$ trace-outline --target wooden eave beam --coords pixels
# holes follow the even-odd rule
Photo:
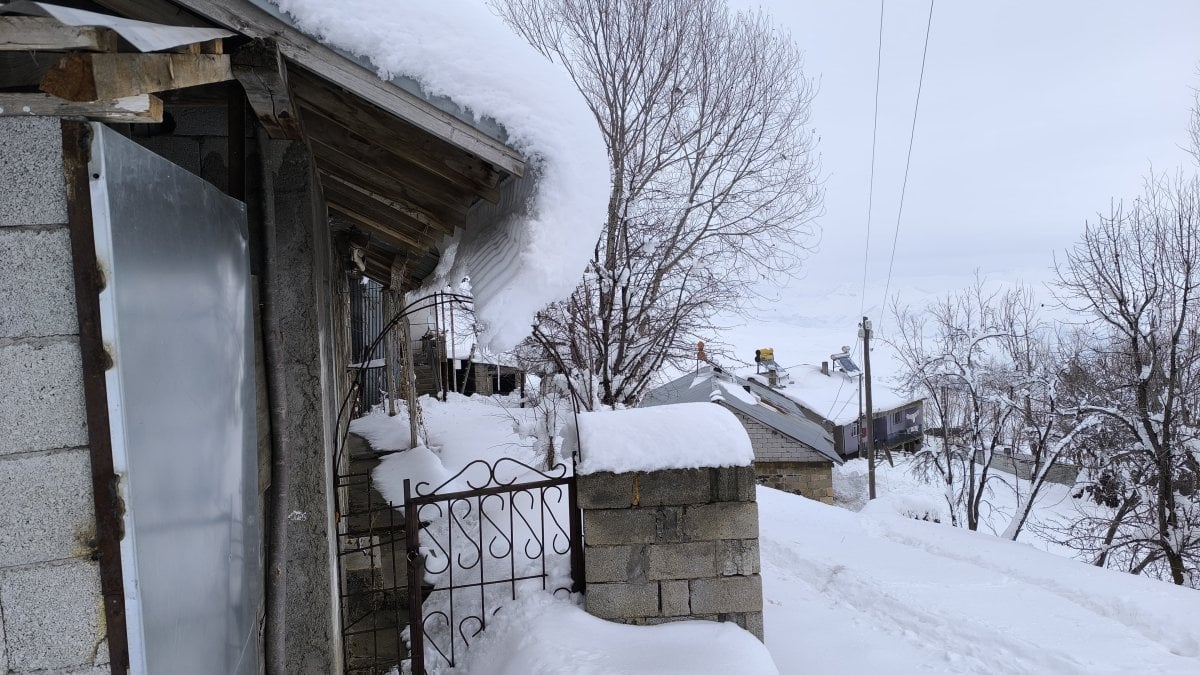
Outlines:
[[[282,53],[286,58],[306,68],[326,80],[337,83],[352,93],[411,123],[418,128],[496,166],[514,175],[523,176],[525,172],[525,160],[516,151],[469,124],[432,105],[427,101],[379,78],[377,74],[309,37],[258,7],[246,1],[212,0],[171,0],[176,4],[250,38],[275,38]]]
[[[42,79],[40,89],[44,92],[69,101],[90,101],[120,98],[221,82],[233,79],[229,56],[218,54],[186,54],[164,53],[138,54],[123,53],[109,54],[68,53]]]
[[[273,40],[255,40],[245,45],[232,55],[232,73],[246,91],[247,99],[257,118],[272,139],[298,139],[302,137],[300,122],[293,104],[286,69],[283,58]]]
[[[112,30],[102,27],[78,26],[67,26],[52,18],[25,16],[5,15],[0,17],[0,51],[72,51],[115,52],[118,46],[118,34]]]
[[[501,175],[488,163],[411,125],[381,109],[356,106],[332,91],[327,84],[299,70],[294,69],[290,71],[294,94],[300,106],[307,111],[323,117],[392,153],[404,157],[409,161],[434,174],[470,189],[483,198],[498,199],[497,188]]]
[[[162,123],[162,101],[153,95],[145,94],[117,99],[85,102],[68,101],[42,93],[0,93],[0,117],[29,116],[79,117],[108,122],[131,123]]]

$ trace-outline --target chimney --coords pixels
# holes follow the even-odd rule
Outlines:
[[[829,363],[828,361],[821,361],[821,370],[822,374],[826,376],[830,376]]]

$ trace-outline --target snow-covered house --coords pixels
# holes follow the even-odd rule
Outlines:
[[[348,288],[353,274],[366,274],[413,300],[469,273],[483,340],[499,350],[522,338],[536,309],[572,289],[604,214],[609,168],[602,138],[574,85],[475,0],[347,0],[97,0],[69,5],[16,1],[0,7],[0,385],[0,671],[77,672],[335,673],[346,668],[340,556],[343,450],[351,357]]]
[[[861,377],[857,374],[849,374],[825,362],[819,366],[806,364],[787,368],[787,376],[772,388],[764,375],[752,374],[746,377],[756,386],[756,390],[769,389],[797,404],[810,419],[824,427],[832,435],[835,452],[843,458],[857,457],[866,444],[866,433],[859,423],[864,413],[860,407],[860,393]],[[876,380],[872,386],[873,430],[877,449],[917,450],[921,447],[923,436],[923,399],[910,398]]]
[[[751,439],[757,480],[761,484],[799,494],[827,503],[833,500],[832,466],[844,461],[835,451],[833,440],[827,431],[807,416],[795,402],[775,390],[735,375],[715,366],[705,366],[693,373],[688,374],[648,391],[642,402],[643,406],[710,401],[728,409],[741,421]]]

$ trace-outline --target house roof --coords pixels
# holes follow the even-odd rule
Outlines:
[[[749,382],[731,373],[710,367],[703,367],[698,372],[685,375],[649,391],[641,402],[644,407],[686,402],[717,401],[747,416],[812,449],[832,462],[841,464],[844,460],[835,452],[832,439],[825,429],[808,418],[792,401],[769,390],[765,391],[752,387],[753,393],[746,391]]]
[[[583,96],[564,71],[541,56],[480,3],[463,0],[348,0],[336,3],[312,0],[98,0],[99,4],[130,18],[178,26],[222,27],[239,34],[228,42],[234,69],[260,122],[274,138],[303,139],[308,143],[339,247],[362,249],[367,276],[404,291],[439,290],[469,275],[484,342],[498,351],[510,347],[526,335],[535,312],[572,290],[585,263],[606,211],[610,169],[603,138]]]
[[[859,417],[859,378],[832,369],[826,376],[819,366],[804,364],[786,369],[791,381],[776,388],[768,387],[766,375],[747,374],[746,378],[752,382],[756,394],[766,390],[799,404],[818,416],[840,426],[854,422]],[[920,400],[911,398],[879,382],[874,382],[872,390],[873,411],[877,416]]]

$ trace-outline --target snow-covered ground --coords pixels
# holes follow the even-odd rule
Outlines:
[[[990,535],[908,518],[881,509],[858,513],[766,488],[758,489],[767,645],[782,673],[1150,673],[1200,673],[1200,625],[1191,619],[1200,603],[1196,591],[1079,563]]]
[[[866,506],[864,468],[856,461],[838,469],[834,486],[841,506],[828,506],[794,495],[759,487],[760,534],[765,607],[766,651],[742,629],[699,622],[652,627],[624,626],[590,617],[571,600],[534,590],[498,612],[455,673],[773,673],[1035,673],[1200,672],[1200,626],[1192,618],[1200,602],[1195,590],[1095,567],[1038,549],[1056,550],[1054,544],[1032,532],[1017,542],[915,518],[945,515],[940,489],[913,478],[903,457],[894,469],[883,465],[877,478],[882,498]],[[530,409],[515,408],[515,399],[452,396],[447,404],[423,398],[430,447],[389,455],[376,474],[390,499],[404,476],[441,480],[476,458],[512,457],[536,466],[540,458],[531,441],[516,432],[529,426]],[[355,422],[352,428],[380,448],[404,448],[409,438],[405,418],[376,413]],[[1076,507],[1066,487],[1050,485],[1034,514],[1045,521]],[[1001,532],[1015,503],[1010,490],[997,482],[987,526]]]

